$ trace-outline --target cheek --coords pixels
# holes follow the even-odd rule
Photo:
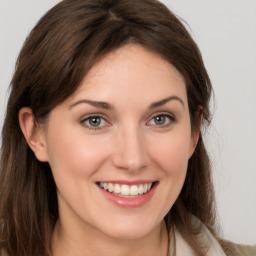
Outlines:
[[[160,178],[159,189],[161,196],[159,196],[158,201],[162,209],[160,217],[161,218],[167,214],[172,207],[179,195],[184,183],[186,175],[189,156],[189,149],[190,139],[189,132],[185,133],[171,133],[164,138],[158,138],[158,142],[157,145],[151,153],[153,161],[157,166],[156,167],[159,171]]]
[[[106,158],[107,153],[101,142],[97,142],[93,136],[84,136],[84,133],[80,131],[70,129],[67,127],[63,127],[58,133],[54,132],[50,132],[48,136],[48,144],[49,162],[58,191],[59,199],[59,203],[63,202],[63,200],[72,207],[76,207],[80,205],[86,207],[84,197],[92,197],[90,188],[94,183],[93,179],[95,171],[97,172]]]
[[[91,175],[95,171],[96,171],[107,156],[107,149],[103,146],[104,144],[101,139],[95,140],[94,136],[85,136],[82,129],[74,130],[76,129],[69,129],[68,127],[64,127],[57,132],[52,131],[48,137],[48,146],[47,148],[49,156],[49,162],[52,169],[54,175],[62,174],[62,176],[66,175],[71,176],[74,178],[82,176],[87,176]]]
[[[189,132],[186,133],[178,134],[174,133],[162,139],[157,142],[158,146],[156,147],[155,148],[154,153],[152,152],[151,154],[155,159],[161,167],[161,169],[165,170],[166,172],[170,172],[174,174],[177,172],[177,175],[178,173],[186,171],[189,158],[190,154],[190,139]]]

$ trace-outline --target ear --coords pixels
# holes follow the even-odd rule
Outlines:
[[[31,108],[25,107],[20,109],[19,114],[19,121],[20,127],[25,138],[32,151],[33,151],[37,159],[42,162],[47,162],[48,160],[48,156],[45,139],[45,132],[42,126],[43,125],[39,125],[35,122],[33,113]]]
[[[197,113],[197,126],[194,128],[193,129],[191,133],[191,139],[190,150],[189,159],[192,156],[194,152],[198,142],[200,136],[200,132],[203,118],[202,109],[201,107],[197,112],[196,115]]]

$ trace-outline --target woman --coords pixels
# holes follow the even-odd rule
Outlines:
[[[162,4],[153,0],[101,0],[64,0],[48,12],[39,22],[29,35],[20,53],[12,83],[2,135],[1,175],[0,180],[0,208],[1,228],[0,239],[1,255],[19,256],[46,255],[129,255],[225,255],[238,255],[242,253],[241,248],[219,239],[216,230],[214,198],[209,161],[200,130],[210,122],[209,102],[212,90],[210,81],[197,46],[179,20]]]

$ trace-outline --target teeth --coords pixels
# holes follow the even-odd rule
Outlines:
[[[105,183],[103,185],[104,190],[107,190],[108,189],[108,185],[109,184]]]
[[[108,186],[108,190],[109,192],[113,192],[114,191],[114,187],[112,183],[109,183]]]
[[[121,196],[136,196],[141,195],[148,192],[151,188],[152,187],[152,183],[142,184],[134,185],[128,186],[130,185],[122,184],[123,185],[117,184],[100,182],[100,184],[99,184],[101,188],[111,193],[117,194]]]
[[[130,191],[130,190],[128,185],[121,185],[121,194],[124,195],[129,195]]]
[[[121,192],[121,188],[120,185],[116,184],[114,186],[114,192],[115,194],[119,194]]]
[[[134,185],[133,184],[130,188],[130,190],[129,194],[133,196],[135,196],[139,194],[139,190],[138,186]]]
[[[138,192],[140,195],[144,193],[144,189],[142,184],[140,185],[139,186]]]
[[[146,193],[148,189],[148,185],[146,184],[144,184],[143,188],[143,192]]]

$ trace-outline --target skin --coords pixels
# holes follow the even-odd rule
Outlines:
[[[112,255],[167,255],[168,247],[168,234],[163,220],[179,195],[185,179],[188,161],[194,151],[198,138],[198,132],[191,130],[190,119],[184,80],[180,73],[169,63],[156,54],[138,45],[127,45],[111,53],[95,64],[85,77],[76,92],[52,111],[43,126],[35,126],[31,109],[27,108],[22,108],[19,115],[21,128],[31,148],[39,160],[49,162],[56,182],[60,217],[55,228],[52,241],[53,255]],[[109,180],[113,181],[120,180],[130,181],[147,180],[157,181],[157,186],[151,199],[141,207],[130,208],[117,206],[105,198],[96,182]],[[107,103],[109,108],[104,108],[90,104],[87,100]],[[92,115],[100,116],[97,127],[91,127]],[[155,102],[161,102],[160,106],[156,106]],[[161,123],[157,121],[156,116],[161,119]],[[165,102],[161,101],[168,98]]]

